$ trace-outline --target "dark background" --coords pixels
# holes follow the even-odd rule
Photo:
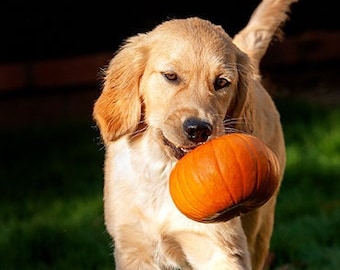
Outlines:
[[[124,39],[137,33],[149,31],[159,23],[167,19],[191,16],[199,16],[221,25],[232,36],[245,26],[252,12],[260,2],[259,0],[243,0],[241,1],[165,1],[112,2],[86,1],[81,2],[65,1],[1,1],[0,9],[0,126],[5,127],[20,126],[33,123],[39,124],[54,121],[91,120],[92,104],[100,92],[99,74],[102,67],[107,63]],[[292,5],[290,18],[284,26],[285,38],[281,43],[273,43],[263,61],[264,74],[268,73],[278,83],[290,82],[296,86],[302,84],[338,83],[340,66],[340,22],[335,0],[301,0]],[[296,82],[297,74],[303,74],[303,81]],[[287,74],[296,77],[287,79]],[[291,85],[286,85],[292,89]]]
[[[112,1],[104,3],[96,1],[69,2],[57,1],[21,1],[2,1],[0,8],[1,41],[0,62],[24,61],[79,54],[101,51],[114,50],[123,39],[131,35],[149,30],[164,19],[176,17],[199,16],[212,20],[215,24],[221,24],[232,35],[242,28],[246,23],[251,13],[258,4],[259,0],[243,0],[239,1],[159,1],[152,2],[142,1],[131,3],[129,1]],[[339,13],[334,0],[302,0],[298,3],[293,4],[291,18],[286,25],[285,29],[286,35],[297,35],[310,30],[339,30]]]

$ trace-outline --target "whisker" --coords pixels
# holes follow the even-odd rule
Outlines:
[[[225,127],[224,132],[225,130],[225,134],[236,133],[244,133],[246,132],[240,129],[229,127]]]
[[[224,119],[223,123],[224,125],[224,130],[226,134],[229,133],[239,133],[239,132],[243,133],[244,131],[240,129],[235,128],[235,125],[246,125],[246,121],[245,119],[235,118],[231,118],[227,119]]]
[[[228,126],[229,125],[242,124],[246,124],[246,123],[245,119],[241,118],[227,118],[223,120],[224,125]]]

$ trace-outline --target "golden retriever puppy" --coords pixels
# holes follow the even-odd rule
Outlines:
[[[285,147],[279,114],[270,96],[261,84],[259,64],[271,41],[286,20],[290,5],[296,0],[263,0],[254,12],[247,26],[232,39],[220,26],[199,18],[175,19],[164,22],[151,31],[128,38],[111,60],[104,73],[102,91],[94,106],[93,116],[100,130],[106,148],[104,195],[104,210],[106,227],[114,242],[114,254],[116,270],[149,270],[153,269],[212,270],[262,269],[268,253],[273,228],[275,204],[277,193],[262,207],[225,222],[205,223],[196,222],[181,214],[172,201],[168,188],[169,175],[176,162],[184,155],[200,144],[229,132],[242,131],[256,136],[269,145],[279,158],[282,175],[285,167]]]

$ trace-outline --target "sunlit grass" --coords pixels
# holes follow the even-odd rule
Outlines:
[[[272,249],[276,254],[276,265],[284,265],[290,269],[340,269],[340,180],[340,110],[335,108],[328,108],[311,105],[301,102],[290,104],[288,111],[281,109],[285,133],[287,149],[287,167],[278,202],[275,229],[272,244]]]

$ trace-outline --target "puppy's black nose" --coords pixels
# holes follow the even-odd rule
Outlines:
[[[186,120],[185,120],[183,124],[183,127],[185,134],[189,140],[195,143],[204,142],[208,139],[212,132],[212,126],[210,123],[194,118],[190,118]]]

